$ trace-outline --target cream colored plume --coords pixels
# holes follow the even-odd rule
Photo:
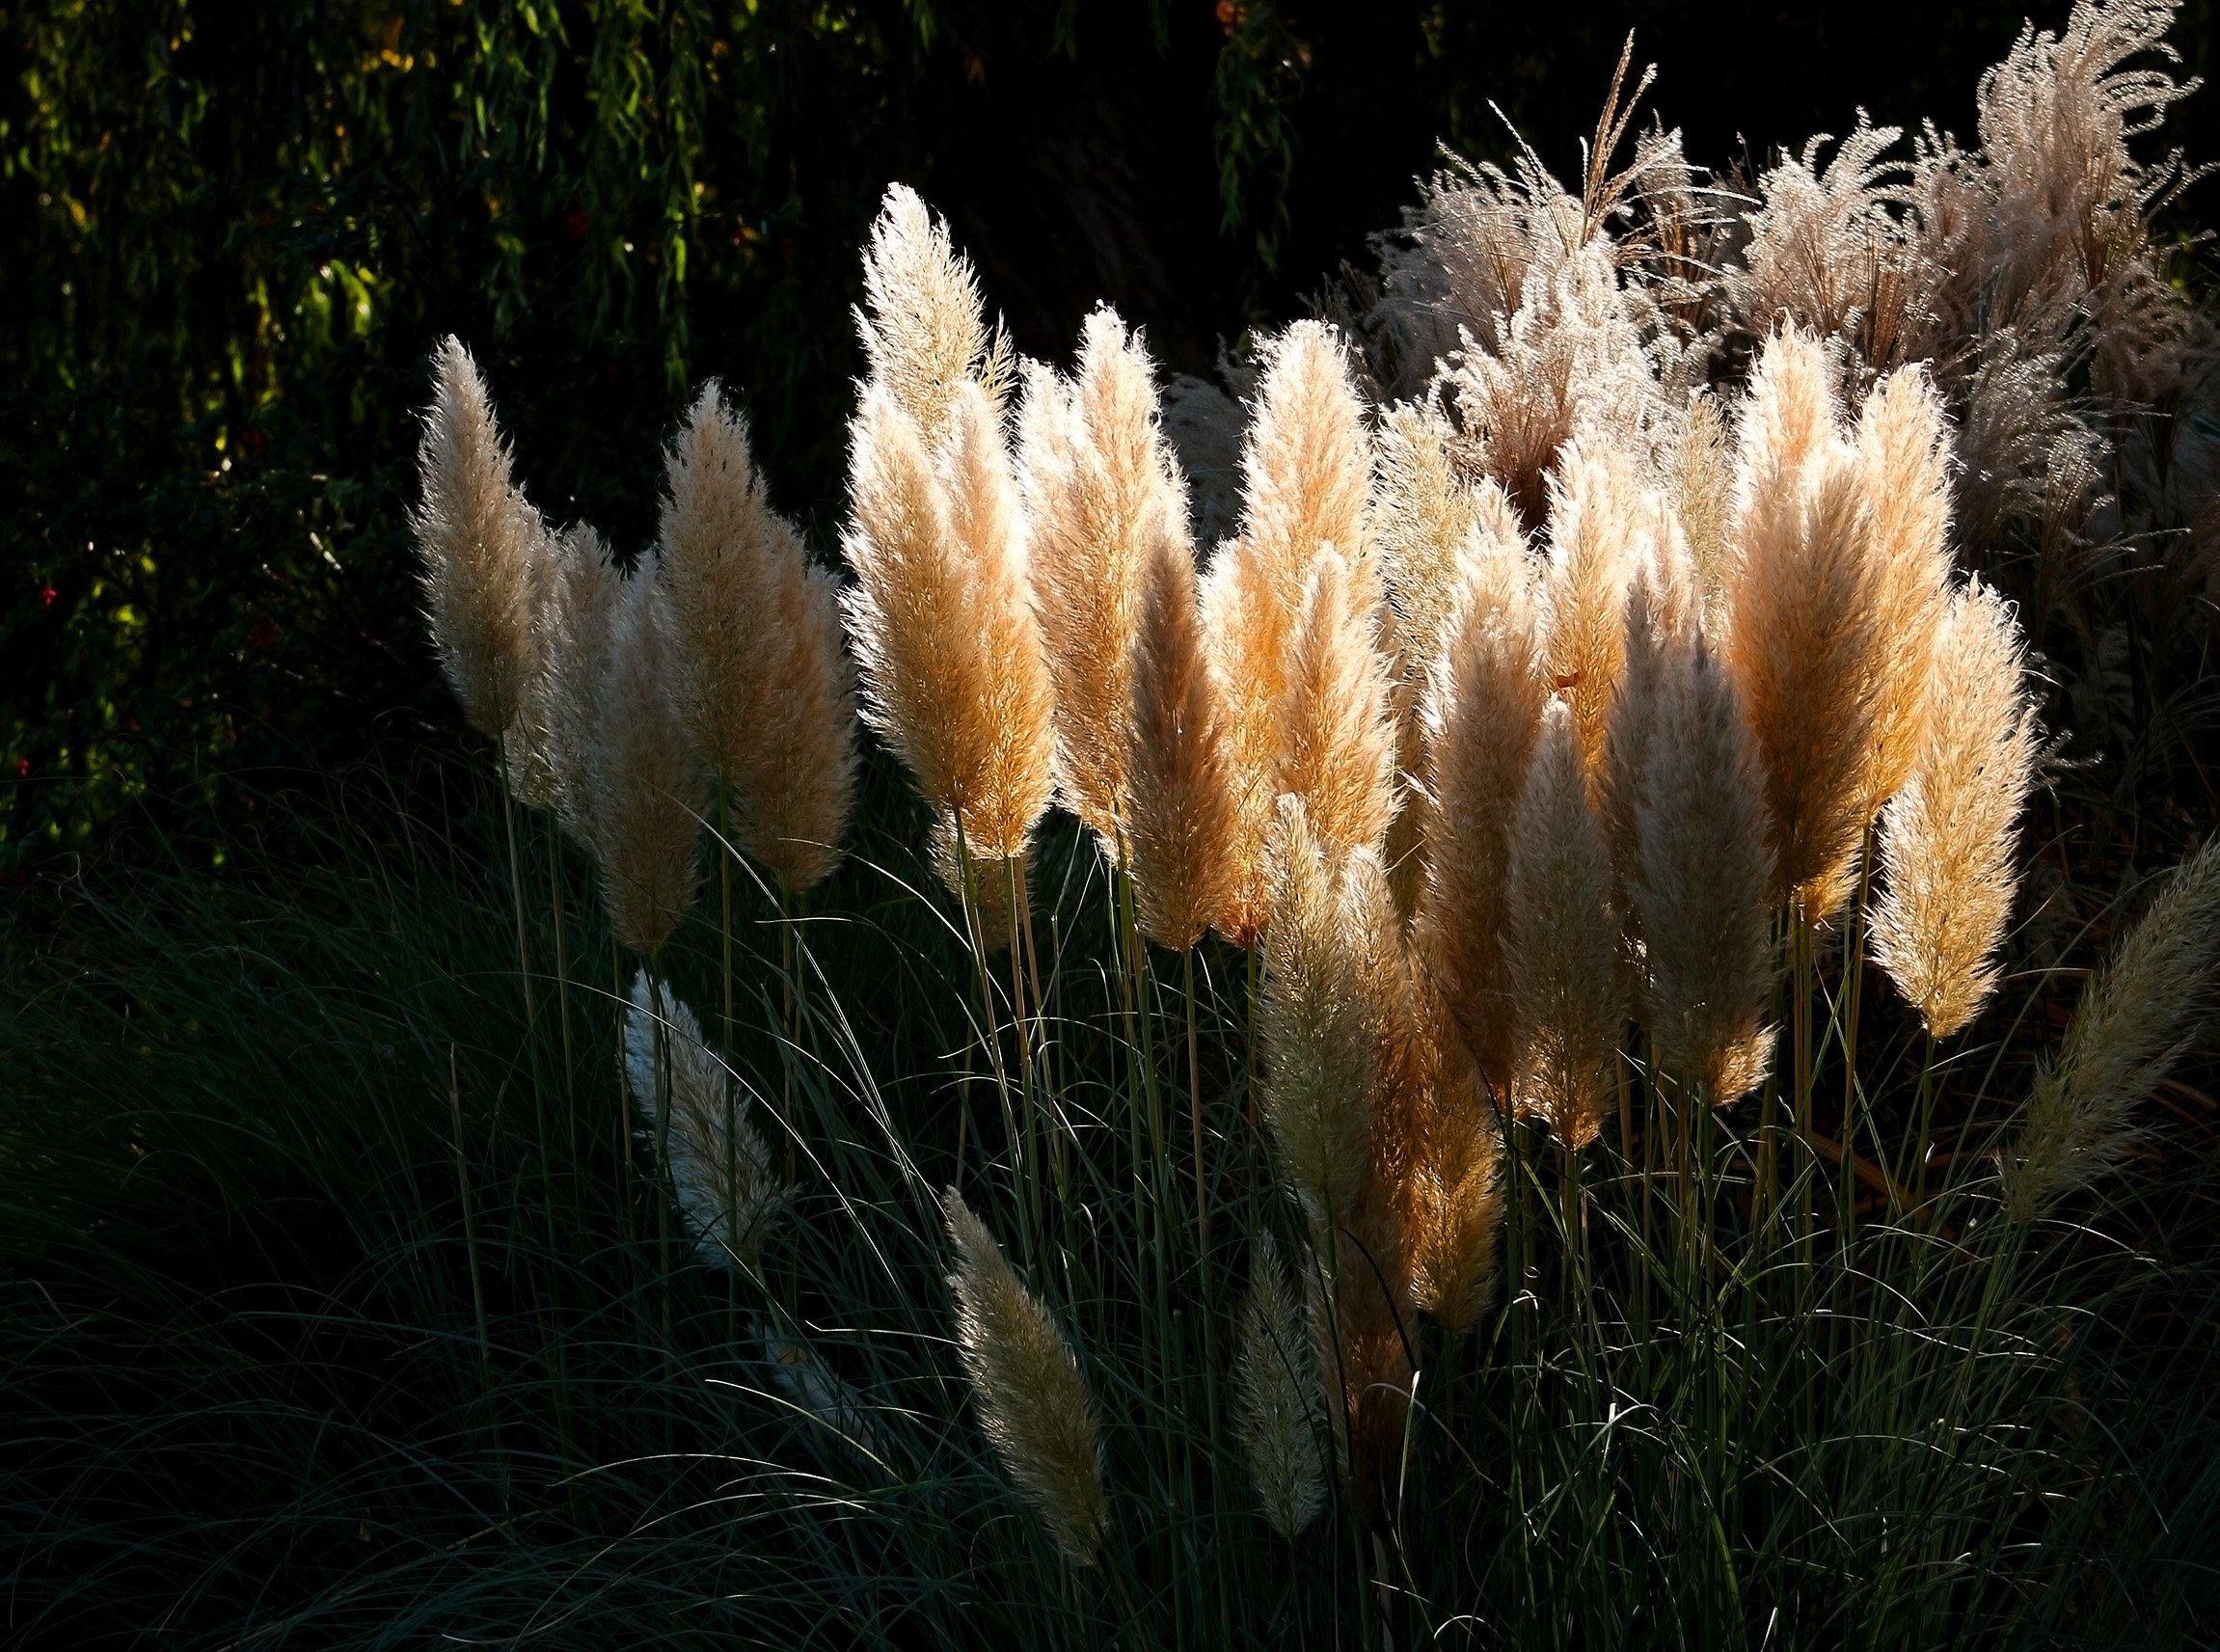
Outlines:
[[[2057,1055],[2044,1064],[2024,1108],[2021,1133],[2002,1156],[2004,1208],[2018,1223],[2037,1220],[2071,1190],[2089,1183],[2124,1158],[2137,1137],[2133,1113],[2179,1058],[2206,1012],[2220,958],[2220,837],[2215,837],[2172,875],[2138,921],[2086,986]]]
[[[936,219],[909,187],[895,183],[888,188],[863,252],[866,307],[856,317],[873,385],[888,393],[917,424],[927,446],[937,446],[961,386],[978,384],[998,410],[1014,377],[1013,356],[999,331],[989,337],[974,269],[954,248],[945,220]]]
[[[1233,1423],[1267,1520],[1283,1537],[1292,1542],[1325,1506],[1325,1475],[1321,1449],[1320,1382],[1313,1341],[1271,1234],[1263,1232],[1252,1247],[1249,1289],[1241,1308]]]
[[[1549,609],[1545,667],[1570,711],[1585,774],[1595,783],[1603,771],[1608,721],[1625,664],[1627,592],[1638,569],[1658,555],[1661,536],[1678,536],[1661,496],[1644,487],[1631,458],[1619,450],[1573,444],[1549,480],[1550,540],[1547,584]]]
[[[1094,1406],[1072,1350],[1043,1305],[1021,1283],[992,1236],[953,1187],[942,1198],[956,1259],[949,1285],[956,1299],[958,1341],[983,1426],[1010,1476],[1064,1553],[1078,1564],[1092,1566],[1099,1560],[1107,1515]]]
[[[1728,634],[1727,605],[1735,581],[1734,549],[1728,534],[1734,484],[1733,452],[1729,430],[1716,395],[1706,392],[1692,394],[1670,446],[1669,472],[1671,498],[1689,553],[1700,604],[1702,627],[1715,637]]]
[[[1718,1105],[1735,1101],[1764,1078],[1773,1035],[1763,1023],[1773,976],[1772,932],[1774,880],[1761,764],[1731,678],[1698,636],[1663,654],[1655,684],[1656,700],[1636,797],[1629,892],[1643,934],[1641,1013],[1665,1070]]]
[[[1995,958],[2016,898],[2017,824],[2032,779],[2039,740],[2019,633],[2008,603],[1976,579],[1952,597],[1928,680],[1924,735],[1903,785],[1883,812],[1878,841],[1883,886],[1872,917],[1873,955],[1937,1038],[1948,1037],[1969,1021],[1993,990],[2001,969]]]
[[[1617,969],[1618,926],[1612,914],[1610,856],[1601,825],[1590,806],[1572,712],[1559,700],[1549,706],[1513,818],[1505,902],[1509,974],[1516,1011],[1520,1106],[1543,1116],[1569,1151],[1593,1141],[1600,1126],[1601,1097],[1624,1021]]]
[[[852,429],[852,516],[843,547],[858,580],[841,598],[862,678],[864,717],[894,745],[931,804],[961,817],[966,847],[984,859],[1010,859],[1021,853],[1051,792],[1051,689],[1028,595],[1022,521],[997,418],[983,390],[968,383],[956,389],[947,412],[948,437],[939,453],[929,453],[916,421],[884,391],[867,388]]]
[[[1550,689],[1543,672],[1539,625],[1527,558],[1515,535],[1503,535],[1470,561],[1421,714],[1432,798],[1422,800],[1427,841],[1426,877],[1414,932],[1429,976],[1487,1083],[1507,1099],[1516,1071],[1517,1058],[1511,978],[1503,945],[1513,814],[1542,724]]]
[[[1612,855],[1614,876],[1622,886],[1632,880],[1638,853],[1640,790],[1671,668],[1694,644],[1697,605],[1692,572],[1687,565],[1649,559],[1637,573],[1626,598],[1622,671],[1608,714],[1602,762],[1595,788]],[[1628,913],[1638,939],[1639,909]]]
[[[1758,364],[1743,423],[1737,485],[1737,576],[1727,654],[1765,764],[1778,879],[1814,923],[1828,917],[1848,896],[1856,855],[1876,799],[1876,758],[1886,720],[1899,620],[1886,607],[1894,586],[1888,563],[1876,550],[1876,518],[1860,455],[1836,430],[1825,358],[1819,343],[1791,330],[1772,339]]]
[[[1234,944],[1251,945],[1263,920],[1268,873],[1266,861],[1283,755],[1282,719],[1292,649],[1315,556],[1329,544],[1359,569],[1364,589],[1376,589],[1368,522],[1371,454],[1361,407],[1340,342],[1319,322],[1298,322],[1266,346],[1257,406],[1243,450],[1243,510],[1240,536],[1220,548],[1209,569],[1204,595],[1205,625],[1238,806],[1232,886],[1216,927]]]
[[[1314,557],[1289,653],[1283,708],[1278,791],[1303,799],[1312,830],[1332,857],[1363,848],[1380,849],[1396,806],[1395,738],[1390,710],[1388,665],[1374,644],[1375,608],[1362,574],[1329,545]]]
[[[572,838],[591,853],[599,853],[594,817],[597,778],[593,765],[603,689],[616,642],[618,614],[624,602],[624,581],[597,531],[582,523],[550,537],[546,545],[548,594],[535,615],[537,664],[521,716],[511,731],[541,776],[539,806],[551,807]]]
[[[434,398],[424,417],[419,454],[422,498],[410,520],[420,554],[431,632],[444,672],[474,728],[500,739],[518,718],[537,665],[534,620],[542,590],[539,562],[544,525],[510,481],[510,458],[474,363],[459,339],[449,335],[434,355]]]
[[[745,423],[727,408],[714,380],[702,393],[667,458],[667,493],[662,516],[660,569],[666,589],[679,703],[716,778],[732,789],[738,842],[795,892],[815,884],[833,865],[853,796],[855,759],[851,672],[840,647],[836,584],[809,562],[797,529],[772,510],[750,454]]]
[[[772,1168],[770,1150],[750,1120],[750,1097],[737,1092],[724,1062],[707,1046],[693,1011],[643,969],[636,971],[624,1019],[625,1072],[634,1100],[652,1127],[657,1122],[661,1097],[668,1099],[667,1161],[673,1195],[704,1260],[727,1267],[755,1268],[772,1223],[790,1205],[794,1191],[781,1183]]]
[[[591,838],[601,861],[610,923],[619,941],[645,959],[653,959],[691,907],[700,886],[698,845],[706,782],[700,755],[673,696],[665,617],[659,611],[667,600],[655,570],[644,566],[624,583],[612,621],[609,663],[597,698],[591,748]]]
[[[1224,906],[1233,860],[1234,808],[1213,683],[1203,651],[1194,564],[1183,533],[1167,525],[1152,544],[1133,664],[1126,839],[1139,923],[1149,937],[1177,952],[1192,948]]]
[[[1299,1200],[1321,1244],[1355,1206],[1367,1157],[1373,1094],[1379,1071],[1378,1028],[1371,996],[1370,919],[1361,910],[1345,866],[1330,862],[1299,800],[1289,798],[1281,801],[1272,844],[1269,919],[1263,938],[1264,988],[1258,1031],[1264,1067],[1262,1109],[1282,1177]]]
[[[1058,788],[1065,801],[1115,857],[1125,814],[1134,650],[1151,549],[1166,536],[1185,537],[1186,500],[1175,462],[1159,431],[1151,366],[1140,342],[1110,309],[1101,309],[1084,324],[1076,372],[1067,381],[1043,366],[1029,367],[1018,421],[1018,468],[1029,527],[1032,597],[1053,690]]]

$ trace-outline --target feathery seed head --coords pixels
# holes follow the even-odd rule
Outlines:
[[[1249,1289],[1241,1310],[1233,1422],[1267,1520],[1290,1543],[1324,1507],[1325,1478],[1320,1446],[1320,1379],[1313,1341],[1271,1234],[1260,1232],[1252,1248]]]
[[[1654,544],[1665,510],[1662,500],[1644,488],[1631,460],[1617,449],[1591,449],[1576,443],[1567,447],[1558,471],[1550,477],[1550,609],[1546,667],[1570,710],[1585,773],[1592,779],[1602,772],[1607,720],[1624,665],[1626,636],[1625,606],[1628,585]]]
[[[545,548],[549,594],[536,614],[535,670],[516,727],[532,752],[532,765],[545,772],[545,801],[573,839],[597,855],[595,745],[603,691],[616,641],[618,616],[624,601],[624,580],[599,534],[582,523],[550,537]]]
[[[654,959],[692,904],[699,887],[700,803],[707,785],[701,757],[672,694],[667,600],[657,570],[644,566],[623,584],[594,721],[591,763],[594,784],[592,838],[601,860],[610,924],[620,941],[643,958]]]
[[[1509,963],[1521,1058],[1520,1104],[1543,1116],[1569,1151],[1587,1146],[1600,1128],[1600,1098],[1623,1024],[1617,963],[1619,930],[1611,909],[1610,858],[1601,825],[1591,808],[1571,711],[1560,700],[1548,707],[1512,824],[1506,897]]]
[[[2072,1190],[2093,1181],[2124,1157],[2137,1137],[2133,1114],[2177,1059],[2205,1012],[2220,960],[2220,837],[2213,837],[2175,873],[2086,987],[2058,1053],[2041,1068],[2025,1107],[2022,1133],[2002,1158],[2002,1188],[2006,1212],[2015,1222],[2033,1222]]]
[[[2008,603],[1976,579],[1953,596],[1943,620],[1928,683],[1923,736],[1903,784],[1883,811],[1878,841],[1883,884],[1872,919],[1873,955],[1937,1038],[1948,1037],[1969,1022],[1997,984],[1996,957],[2017,891],[2017,824],[2033,778],[2038,741],[2033,697],[2027,690],[2023,644]]]
[[[1151,547],[1142,612],[1133,656],[1127,841],[1139,922],[1151,938],[1177,952],[1191,949],[1226,903],[1234,848],[1234,808],[1212,679],[1203,650],[1194,564],[1183,533],[1174,525],[1161,526]]]
[[[957,1331],[962,1361],[978,1406],[981,1425],[1013,1480],[1042,1519],[1050,1536],[1070,1559],[1086,1567],[1097,1563],[1108,1519],[1093,1402],[1071,1348],[1044,1306],[1021,1283],[993,1237],[953,1187],[943,1195],[943,1206],[956,1259],[949,1283],[957,1306]]]
[[[434,355],[434,398],[424,417],[419,458],[423,497],[410,521],[422,561],[421,575],[431,630],[444,672],[474,728],[500,739],[519,716],[536,667],[534,620],[542,590],[538,554],[545,527],[510,481],[510,457],[474,363],[459,339],[449,335]]]
[[[937,445],[959,386],[977,383],[998,409],[1014,372],[1010,348],[998,329],[990,338],[973,267],[953,246],[945,220],[934,217],[912,189],[890,184],[863,252],[866,309],[855,315],[873,385],[889,394],[918,425],[927,446]]]
[[[1303,799],[1312,830],[1334,856],[1364,847],[1379,848],[1396,807],[1394,727],[1390,715],[1388,667],[1374,643],[1375,603],[1360,571],[1328,546],[1313,561],[1301,614],[1291,642],[1283,708],[1278,790]]]
[[[749,1118],[750,1097],[737,1093],[725,1064],[707,1046],[692,1010],[643,969],[637,970],[624,1016],[625,1073],[634,1100],[652,1129],[663,1101],[668,1100],[668,1169],[675,1200],[704,1259],[719,1266],[753,1269],[772,1222],[791,1205],[794,1190],[781,1184],[772,1167],[771,1151]]]

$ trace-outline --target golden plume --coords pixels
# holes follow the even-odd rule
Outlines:
[[[1569,1151],[1588,1145],[1600,1129],[1600,1099],[1623,1024],[1617,962],[1619,929],[1612,914],[1610,857],[1601,824],[1591,809],[1573,715],[1563,701],[1550,703],[1513,818],[1505,899],[1509,975],[1516,1007],[1520,1106],[1542,1115]]]
[[[1176,952],[1192,948],[1224,905],[1233,853],[1234,811],[1211,676],[1203,653],[1193,559],[1183,533],[1167,524],[1157,533],[1151,551],[1133,666],[1127,839],[1139,922],[1147,935]]]
[[[2011,912],[2017,880],[2015,857],[2017,820],[2032,780],[2038,742],[2033,700],[2027,690],[2023,647],[2010,606],[1977,579],[1952,598],[1936,650],[1923,735],[1903,785],[1883,812],[1878,840],[1883,885],[1872,920],[1873,956],[1939,1039],[1965,1026],[1992,991],[2000,971],[1994,958]]]
[[[943,1195],[944,1212],[957,1258],[949,1282],[957,1304],[959,1344],[985,1431],[1013,1480],[1037,1511],[1054,1541],[1076,1563],[1092,1567],[1098,1561],[1108,1518],[1093,1401],[1070,1347],[1044,1306],[1024,1286],[990,1233],[953,1187]]]
[[[1029,525],[1032,595],[1053,690],[1058,787],[1065,801],[1115,857],[1125,814],[1133,658],[1151,550],[1166,535],[1185,536],[1185,490],[1157,423],[1157,400],[1148,356],[1112,310],[1101,308],[1085,322],[1076,371],[1068,382],[1042,366],[1029,368],[1018,419],[1018,467]]]
[[[926,447],[937,447],[960,386],[977,384],[999,411],[1014,375],[1014,358],[999,329],[989,336],[973,266],[954,249],[945,220],[935,218],[912,189],[895,183],[888,188],[863,252],[866,308],[855,315],[873,386],[886,393],[917,423]]]
[[[421,578],[433,639],[446,676],[474,728],[500,740],[518,718],[536,668],[534,620],[541,594],[539,556],[545,527],[510,482],[510,457],[474,361],[459,339],[449,335],[434,354],[434,399],[424,415],[419,458],[423,497],[409,520],[422,562]]]
[[[1381,845],[1396,805],[1394,729],[1391,720],[1387,664],[1374,644],[1374,603],[1363,575],[1331,547],[1324,547],[1313,560],[1286,666],[1277,790],[1303,799],[1312,830],[1332,856]]]
[[[1625,662],[1627,589],[1667,515],[1659,497],[1643,488],[1631,459],[1615,448],[1598,448],[1569,443],[1549,480],[1550,525],[1546,669],[1569,708],[1585,775],[1595,782],[1602,772],[1607,724]]]

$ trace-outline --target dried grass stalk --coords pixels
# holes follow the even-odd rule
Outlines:
[[[1025,1288],[990,1233],[953,1187],[942,1198],[956,1258],[949,1283],[957,1304],[959,1344],[985,1431],[1012,1478],[1062,1551],[1076,1563],[1091,1567],[1098,1561],[1107,1522],[1096,1424],[1092,1399],[1071,1348],[1044,1306]]]

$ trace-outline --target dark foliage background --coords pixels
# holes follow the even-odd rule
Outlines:
[[[452,329],[481,353],[528,478],[555,516],[588,515],[623,546],[651,531],[659,446],[691,384],[716,373],[745,399],[781,505],[827,535],[836,511],[860,236],[887,180],[907,179],[949,215],[1024,351],[1060,359],[1094,302],[1117,303],[1171,369],[1208,372],[1222,342],[1289,315],[1405,203],[1439,144],[1502,158],[1512,123],[1557,171],[1571,174],[1627,30],[1661,72],[1649,106],[1717,168],[1854,120],[1970,125],[1974,84],[2022,23],[2023,3],[1797,8],[1647,1],[1585,7],[1182,0],[993,4],[970,0],[357,0],[263,7],[170,0],[30,0],[0,12],[0,853],[12,867],[87,845],[137,799],[190,832],[253,805],[223,779],[276,768],[330,774],[392,741],[450,736],[414,609],[404,512],[428,345]],[[2208,95],[2168,124],[2195,157],[2220,152]],[[2211,7],[2194,3],[2175,35],[2194,71],[2210,56]]]

